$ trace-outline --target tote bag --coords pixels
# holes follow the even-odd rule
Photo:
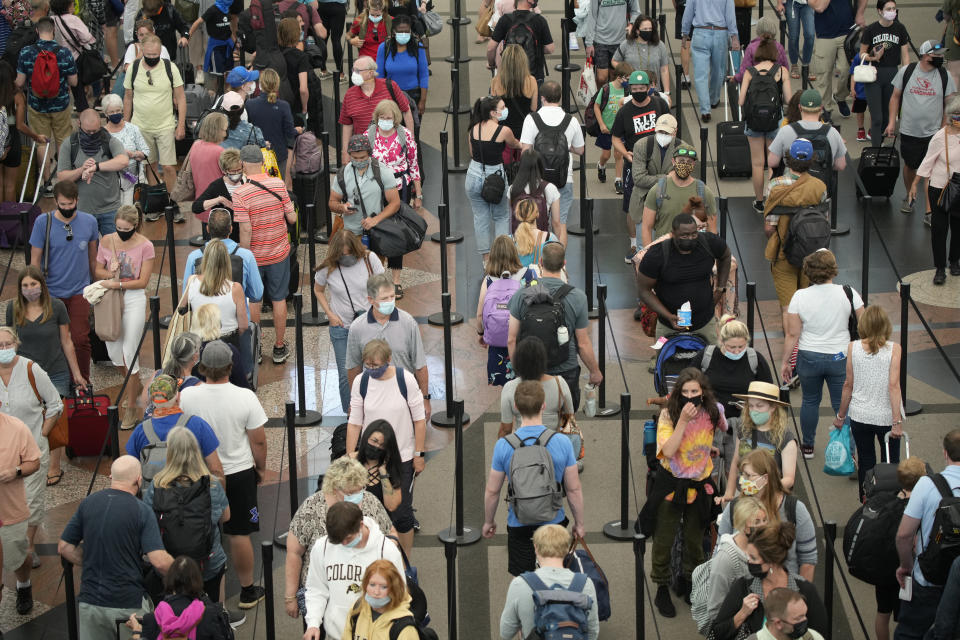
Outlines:
[[[841,476],[849,475],[855,471],[855,466],[852,459],[850,443],[851,439],[851,433],[849,424],[845,424],[839,429],[832,429],[830,435],[828,444],[825,450],[825,456],[824,473]]]

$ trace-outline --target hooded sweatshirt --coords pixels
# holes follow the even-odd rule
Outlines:
[[[749,576],[746,553],[739,548],[734,539],[734,534],[722,534],[718,541],[712,561],[710,572],[710,581],[708,594],[706,619],[712,622],[716,615],[732,583],[739,578]]]
[[[405,575],[401,553],[392,541],[386,539],[376,521],[364,516],[363,523],[369,531],[366,545],[352,548],[329,542],[327,536],[319,537],[310,551],[310,567],[307,575],[305,597],[307,626],[319,628],[322,622],[329,640],[340,640],[348,614],[358,598],[362,596],[362,582],[365,569],[375,560],[383,558],[393,562],[400,574]]]
[[[348,639],[356,638],[366,640],[389,640],[393,620],[413,616],[409,608],[410,597],[408,593],[401,605],[385,611],[374,621],[371,607],[363,598],[359,600],[359,612],[349,611],[343,631],[343,638]],[[399,633],[398,640],[419,640],[419,635],[415,627],[409,626]],[[356,626],[351,625],[349,617],[357,614]]]
[[[616,45],[625,40],[625,29],[628,21],[627,10],[632,18],[636,18],[641,13],[638,0],[593,0],[589,8],[586,21],[584,41],[588,47],[597,44]]]

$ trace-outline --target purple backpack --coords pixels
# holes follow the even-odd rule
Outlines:
[[[482,318],[484,329],[483,339],[488,346],[507,347],[509,321],[510,315],[508,306],[511,299],[516,291],[520,289],[521,281],[511,278],[509,273],[504,273],[497,281],[488,276],[486,294],[482,311]]]
[[[313,174],[320,170],[322,163],[322,151],[318,143],[315,135],[310,131],[306,131],[296,138],[293,148],[293,154],[295,158],[295,165],[297,174]]]

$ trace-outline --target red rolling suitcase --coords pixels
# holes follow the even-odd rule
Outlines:
[[[111,402],[109,397],[105,395],[89,395],[78,391],[77,396],[63,398],[68,417],[69,438],[67,448],[67,456],[96,456],[100,454],[109,430],[108,414],[107,410]]]

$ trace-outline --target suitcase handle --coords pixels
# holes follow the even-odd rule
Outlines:
[[[890,444],[891,432],[888,431],[884,436],[886,459],[890,463]],[[900,437],[905,443],[905,459],[910,457],[910,451],[909,436],[905,430]]]

